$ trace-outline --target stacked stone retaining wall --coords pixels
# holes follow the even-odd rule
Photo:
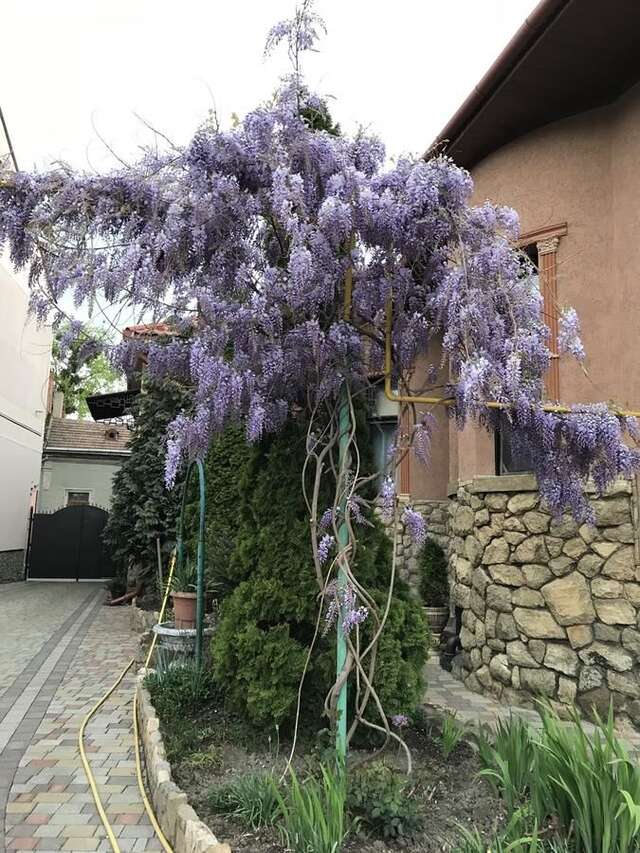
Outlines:
[[[640,725],[640,575],[638,567],[638,506],[636,484],[629,481],[617,482],[604,497],[591,497],[596,519],[595,526],[577,523],[570,515],[555,520],[541,502],[531,475],[503,478],[479,478],[459,488],[449,504],[449,551],[452,604],[460,609],[462,620],[460,636],[462,651],[454,660],[454,673],[470,688],[513,704],[531,704],[534,696],[546,696],[562,713],[575,703],[587,715],[606,714],[611,700],[618,719]]]

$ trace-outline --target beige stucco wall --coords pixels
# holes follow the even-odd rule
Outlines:
[[[0,543],[0,553],[24,550],[26,540],[31,491],[39,482],[44,429],[52,336],[50,328],[38,326],[28,315],[28,290],[21,280],[0,263]]]
[[[520,215],[523,233],[566,221],[569,233],[560,239],[558,251],[558,298],[560,305],[573,305],[580,315],[587,358],[585,365],[587,376],[571,358],[563,357],[560,364],[560,397],[566,403],[608,400],[640,410],[640,346],[638,339],[640,325],[640,85],[636,86],[614,104],[543,127],[493,153],[472,170],[475,183],[474,202],[488,200],[514,207]],[[452,482],[494,472],[494,448],[492,436],[473,428],[460,434],[450,425],[449,475]]]

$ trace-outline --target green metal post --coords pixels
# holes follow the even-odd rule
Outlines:
[[[346,514],[346,484],[344,476],[348,465],[348,454],[350,423],[350,413],[346,382],[343,382],[340,392],[338,416],[339,424],[339,464],[338,469],[342,476],[340,484],[342,491],[339,507],[340,513],[340,523],[338,529],[338,546],[341,550],[346,549],[349,543],[349,531],[345,520]],[[336,751],[339,762],[343,762],[346,756],[347,744],[347,685],[346,680],[340,690],[336,707],[337,712],[336,731]],[[347,654],[347,646],[342,624],[344,615],[341,607],[338,615],[337,626],[337,642],[336,671],[338,678],[344,667]],[[340,562],[338,570],[338,590],[344,589],[347,584],[347,574],[345,568],[346,555]]]
[[[204,625],[204,571],[205,551],[204,538],[206,507],[205,502],[205,482],[204,467],[201,459],[196,459],[188,468],[183,488],[181,508],[178,524],[177,541],[177,557],[178,565],[181,565],[184,555],[183,531],[184,513],[189,482],[194,465],[198,469],[199,485],[199,520],[196,563],[197,567],[196,596],[196,630],[195,661],[198,669],[202,664]]]

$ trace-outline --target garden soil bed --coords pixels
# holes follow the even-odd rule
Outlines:
[[[501,801],[494,796],[486,783],[477,777],[479,766],[475,752],[468,743],[461,742],[445,761],[440,744],[441,713],[427,705],[422,722],[405,734],[414,762],[412,787],[423,818],[423,829],[412,838],[389,841],[361,833],[349,837],[344,849],[350,853],[384,853],[401,850],[435,853],[448,850],[458,834],[456,826],[476,827],[487,837],[504,823],[504,809]],[[197,750],[171,763],[174,780],[187,794],[190,803],[204,822],[208,824],[219,840],[228,842],[235,853],[283,853],[286,848],[281,844],[277,831],[271,828],[253,832],[237,821],[212,812],[206,792],[238,776],[253,772],[283,769],[287,749],[287,743],[275,744],[275,731],[260,744],[260,735],[249,746],[240,747],[236,723],[224,712],[209,706],[192,719],[198,730],[204,734]],[[304,775],[304,770],[318,760],[318,752],[301,746],[295,768]],[[395,746],[386,751],[386,761],[400,768],[402,762]],[[359,751],[351,754],[351,761],[366,757],[366,753]]]

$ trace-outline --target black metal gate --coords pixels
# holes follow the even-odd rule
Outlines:
[[[75,581],[96,580],[113,577],[113,571],[109,554],[102,542],[102,532],[109,514],[102,508],[89,505],[77,505],[64,508],[51,513],[36,513],[32,516],[27,563],[27,575],[29,579],[59,579]]]

